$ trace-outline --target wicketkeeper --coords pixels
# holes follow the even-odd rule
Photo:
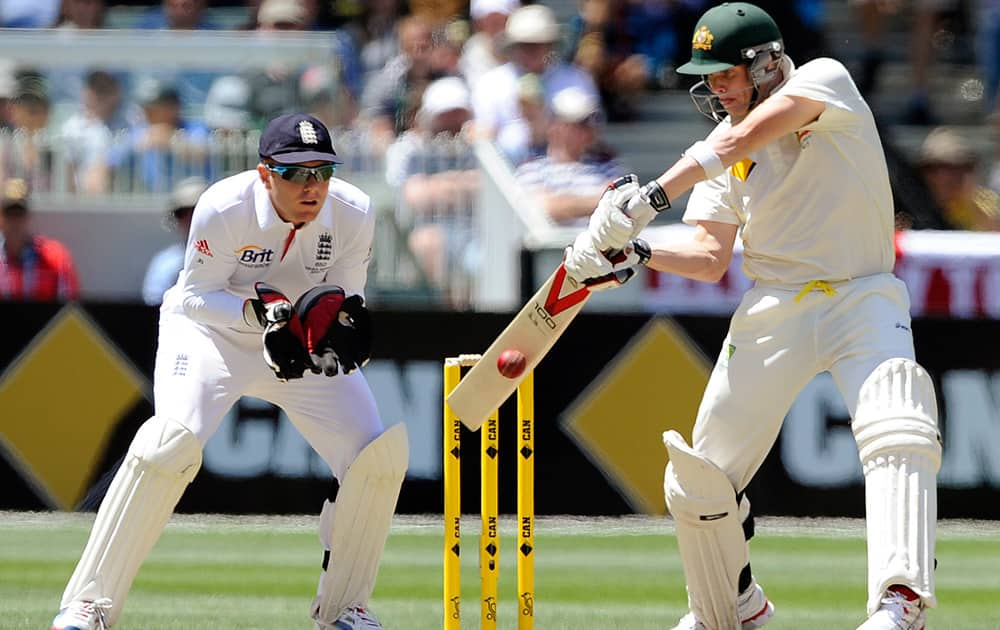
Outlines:
[[[906,286],[894,276],[894,208],[886,163],[872,114],[844,66],[831,58],[817,59],[797,68],[785,54],[781,34],[771,17],[754,5],[734,1],[708,10],[698,21],[692,39],[690,60],[677,71],[702,77],[690,92],[699,110],[719,124],[705,139],[695,142],[663,175],[641,187],[634,175],[613,182],[592,215],[590,225],[567,252],[565,267],[578,280],[602,277],[619,267],[600,253],[621,248],[681,194],[693,188],[683,219],[695,227],[693,239],[683,246],[660,246],[650,237],[652,269],[710,282],[719,281],[729,266],[737,233],[743,240],[744,272],[755,282],[735,312],[699,410],[690,447],[674,430],[663,434],[670,461],[665,474],[665,500],[674,518],[691,608],[674,630],[744,630],[765,625],[775,612],[750,569],[748,542],[754,531],[746,487],[774,443],[787,410],[801,389],[819,372],[830,371],[850,411],[866,484],[868,548],[868,616],[862,630],[923,630],[927,609],[936,606],[933,569],[936,516],[936,476],[941,460],[935,391],[929,375],[915,362]]]
[[[336,501],[323,504],[318,526],[325,551],[317,592],[310,613],[317,629],[381,629],[367,607],[408,461],[408,442],[404,424],[383,428],[370,390],[360,369],[370,357],[371,322],[363,297],[376,217],[367,194],[333,176],[339,160],[326,127],[313,116],[294,114],[272,119],[261,136],[258,168],[219,181],[201,196],[194,211],[184,266],[175,285],[167,291],[161,310],[154,380],[154,415],[139,428],[98,512],[89,540],[63,596],[52,630],[92,630],[112,627],[120,616],[134,577],[167,523],[181,495],[200,467],[203,447],[219,427],[225,413],[244,394],[278,404],[340,482]]]

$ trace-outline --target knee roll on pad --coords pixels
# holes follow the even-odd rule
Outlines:
[[[162,532],[183,492],[196,475],[202,460],[202,444],[192,432],[176,421],[154,416],[142,425],[133,439],[125,459],[116,474],[100,507],[85,549],[63,595],[62,608],[73,601],[110,598],[112,606],[107,616],[108,625],[113,625],[120,614],[126,597],[138,570]]]
[[[909,586],[931,607],[936,605],[933,574],[936,519],[936,475],[940,467],[942,450],[938,425],[936,398],[932,381],[924,369],[910,359],[890,359],[879,365],[862,384],[852,429],[857,443],[866,485],[866,502],[869,586],[868,610],[871,615],[878,607],[885,590],[894,583]]]
[[[346,471],[335,502],[325,501],[320,517],[320,539],[327,551],[324,570],[320,576],[317,594],[311,609],[311,616],[323,627],[333,623],[344,609],[350,606],[366,607],[374,586],[378,567],[391,524],[401,486],[408,464],[408,439],[405,425],[400,423],[391,427],[365,447]]]
[[[747,547],[734,488],[722,470],[690,448],[676,431],[667,431],[662,436],[670,458],[666,469],[664,485],[666,503],[675,521],[678,543],[686,578],[690,609],[701,622],[714,630],[739,630],[741,626],[737,605],[740,575],[749,560]]]

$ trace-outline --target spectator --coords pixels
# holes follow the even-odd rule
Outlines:
[[[153,78],[146,78],[140,82],[136,90],[136,100],[142,107],[143,119],[129,130],[127,139],[113,148],[109,162],[112,169],[120,171],[122,176],[141,181],[148,192],[170,192],[175,181],[193,175],[207,176],[206,156],[208,133],[204,125],[183,119],[181,115],[181,100],[177,88],[171,83]]]
[[[918,167],[933,199],[941,211],[946,221],[953,229],[981,231],[1000,231],[1000,194],[977,183],[978,156],[959,133],[949,127],[938,127],[931,131],[923,142],[918,159]]]
[[[47,135],[51,106],[45,81],[33,71],[19,73],[15,95],[10,104],[9,112],[13,133],[10,142],[2,145],[2,172],[26,180],[32,190],[49,190],[51,174],[53,169],[51,148]]]
[[[448,296],[455,306],[461,305],[463,298],[457,281],[469,277],[471,254],[475,242],[471,214],[478,188],[478,173],[471,149],[464,141],[463,133],[472,116],[468,87],[458,77],[446,77],[432,82],[423,93],[415,128],[405,132],[388,148],[386,156],[387,181],[398,191],[400,224],[410,228],[408,243],[425,275],[434,286],[444,289],[455,288],[457,292]]]
[[[20,179],[11,179],[5,182],[0,207],[0,299],[15,301],[52,301],[75,300],[80,295],[76,270],[70,252],[58,241],[31,232],[27,183]]]
[[[309,67],[299,76],[299,98],[306,112],[317,117],[332,131],[349,128],[357,115],[357,105],[349,89],[338,74],[336,65],[328,63]]]
[[[469,36],[469,27],[466,21],[457,19],[448,21],[432,30],[432,44],[430,56],[431,75],[434,77],[461,76],[460,60],[463,47]]]
[[[910,78],[910,96],[900,119],[903,124],[934,125],[937,118],[932,111],[929,96],[930,71],[935,48],[934,32],[943,13],[956,9],[957,0],[913,0],[913,25],[909,36]],[[885,43],[885,22],[891,12],[899,10],[901,2],[890,3],[879,0],[855,0],[863,38],[862,64],[858,86],[863,95],[870,100],[876,94],[878,77],[885,54],[883,50]]]
[[[201,195],[208,187],[206,180],[199,177],[192,177],[180,181],[174,188],[171,197],[171,206],[165,222],[177,236],[176,242],[157,252],[150,261],[145,274],[142,290],[143,301],[147,304],[153,306],[161,304],[164,292],[178,282],[178,274],[183,267],[186,243],[194,209]]]
[[[12,115],[12,110],[13,100],[17,94],[18,90],[18,84],[16,76],[16,63],[11,59],[0,58],[0,132],[8,132],[13,130],[14,126]]]
[[[653,68],[647,56],[638,54],[635,29],[641,22],[638,18],[645,17],[645,7],[620,0],[581,0],[579,13],[570,21],[572,35],[567,59],[590,73],[600,91],[603,106],[612,120],[633,120],[636,116],[635,103],[656,74],[663,71],[659,68]],[[658,29],[660,37],[672,38],[673,34],[670,28]],[[665,51],[663,60],[674,53],[675,43]]]
[[[59,12],[60,0],[0,0],[0,27],[9,28],[47,28],[55,24]]]
[[[363,74],[365,83],[400,53],[400,43],[398,37],[398,24],[406,13],[406,2],[402,0],[370,0],[366,5],[359,20],[356,38],[359,47]]]
[[[542,5],[529,5],[518,9],[510,15],[505,31],[509,61],[489,72],[477,83],[472,100],[477,136],[494,141],[515,165],[527,158],[530,141],[530,128],[520,112],[518,81],[525,73],[535,73],[541,77],[547,107],[551,107],[551,99],[555,93],[572,85],[596,97],[598,93],[593,81],[587,73],[578,67],[559,62],[550,62],[559,36],[559,29],[551,9]]]
[[[430,27],[424,19],[411,16],[401,20],[397,27],[400,46],[400,53],[386,64],[384,68],[372,77],[362,93],[361,117],[368,123],[372,146],[376,150],[389,145],[398,134],[412,126],[413,118],[419,106],[422,92],[431,79],[431,56],[432,40]]]
[[[60,13],[56,27],[66,29],[100,29],[105,27],[107,8],[105,0],[62,0]]]
[[[519,77],[517,85],[517,92],[519,112],[528,129],[529,139],[523,158],[517,161],[519,163],[544,156],[546,151],[550,121],[550,113],[546,104],[544,89],[539,75],[532,73],[527,73]]]
[[[604,149],[599,149],[598,139],[601,122],[600,104],[595,97],[575,87],[569,87],[556,94],[552,103],[552,119],[549,128],[546,156],[526,162],[517,168],[515,176],[530,194],[536,195],[542,208],[553,222],[562,225],[586,226],[588,218],[600,199],[608,183],[630,171]]]
[[[204,105],[203,116],[203,122],[212,131],[228,132],[233,131],[242,132],[247,130],[253,126],[249,110],[250,94],[250,85],[241,77],[233,75],[223,75],[215,80],[210,88]]]
[[[269,120],[279,115],[299,111],[301,107],[298,101],[298,90],[299,70],[282,63],[270,64],[263,72],[254,71],[245,76],[250,86],[250,109],[253,117],[258,120]],[[299,32],[307,30],[310,26],[308,10],[302,0],[262,0],[257,16],[257,31],[269,37],[275,37],[287,32]]]
[[[206,0],[163,0],[160,6],[149,9],[138,24],[138,28],[156,30],[214,30],[219,27],[206,15]]]
[[[978,61],[982,71],[984,83],[984,103],[986,112],[995,117],[1000,113],[997,101],[997,92],[1000,87],[1000,0],[982,0],[979,4],[979,10],[975,18],[975,23],[977,27],[978,51]]]
[[[519,0],[470,0],[470,16],[472,20],[473,32],[464,45],[459,65],[468,85],[473,89],[477,80],[488,72],[506,61],[505,57],[501,49],[502,37],[509,15],[520,6]]]
[[[76,190],[88,193],[107,192],[110,180],[108,165],[109,153],[116,135],[126,130],[128,125],[121,108],[122,99],[121,86],[116,76],[102,70],[93,70],[86,75],[82,92],[80,110],[65,121],[61,129],[62,148],[73,171]]]

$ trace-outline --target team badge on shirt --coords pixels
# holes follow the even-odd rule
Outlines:
[[[324,233],[319,235],[316,253],[316,262],[329,261],[332,255],[332,235],[328,233]]]

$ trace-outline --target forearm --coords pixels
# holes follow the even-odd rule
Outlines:
[[[204,293],[197,293],[186,291],[183,300],[183,307],[186,315],[199,323],[218,326],[239,326],[243,324],[243,306],[245,298],[223,290]]]
[[[728,268],[729,260],[724,251],[700,241],[693,241],[668,247],[651,243],[652,255],[646,266],[657,271],[668,273],[704,282],[718,282],[723,276]]]
[[[578,218],[589,216],[600,199],[600,196],[563,194],[543,194],[543,206],[545,211],[554,223],[568,222]]]

